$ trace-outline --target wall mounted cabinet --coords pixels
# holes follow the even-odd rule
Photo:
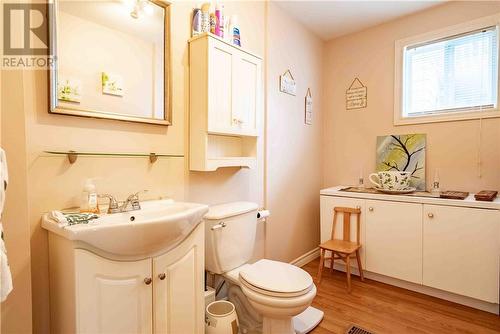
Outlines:
[[[256,164],[256,157],[257,139],[259,132],[259,119],[262,109],[262,62],[261,58],[239,47],[230,44],[212,34],[205,34],[192,38],[189,42],[190,84],[190,169],[197,171],[213,171],[220,167],[238,166],[253,168]]]

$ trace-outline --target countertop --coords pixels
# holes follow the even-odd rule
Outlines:
[[[464,207],[500,210],[500,199],[498,196],[493,202],[475,201],[474,194],[470,194],[466,199],[462,200],[445,199],[434,197],[423,197],[404,195],[395,195],[380,193],[365,193],[341,191],[341,189],[347,188],[350,186],[336,186],[320,190],[320,196],[332,196],[354,198],[377,200],[381,200],[401,202],[416,203],[435,205],[455,206]]]

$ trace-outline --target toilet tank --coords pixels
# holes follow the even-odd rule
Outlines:
[[[251,258],[253,254],[255,243],[257,223],[257,214],[258,204],[250,202],[234,202],[210,207],[208,213],[204,216],[205,224],[205,269],[213,273],[221,274],[236,268],[248,262]]]

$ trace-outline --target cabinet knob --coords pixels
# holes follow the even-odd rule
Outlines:
[[[147,285],[150,285],[152,282],[152,278],[148,277],[144,279],[144,283]]]
[[[166,278],[166,274],[164,273],[162,273],[158,275],[158,277],[160,280],[164,280]]]
[[[374,208],[373,207],[369,207],[369,211],[372,212],[374,211]]]
[[[428,213],[428,217],[430,218],[434,218],[434,214],[432,213]]]
[[[362,208],[359,206],[354,207],[359,210],[360,209]]]

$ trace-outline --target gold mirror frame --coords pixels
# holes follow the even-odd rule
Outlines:
[[[164,119],[158,119],[126,115],[97,110],[84,109],[69,107],[58,107],[57,84],[58,84],[57,77],[57,9],[59,0],[56,0],[48,10],[49,16],[49,43],[50,53],[55,59],[54,65],[49,69],[49,113],[54,114],[104,119],[153,124],[167,126],[172,125],[171,81],[171,72],[170,68],[171,62],[170,33],[170,3],[160,0],[148,0],[152,3],[164,9],[164,27],[163,25],[164,35]]]

